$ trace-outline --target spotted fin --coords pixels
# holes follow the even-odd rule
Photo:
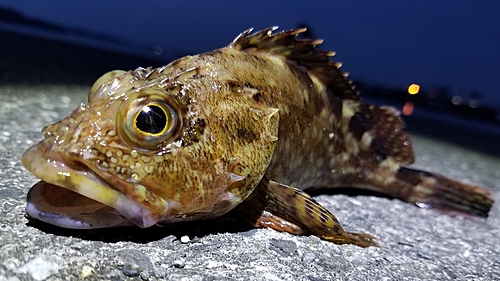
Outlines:
[[[347,74],[340,71],[339,68],[341,64],[330,60],[330,57],[334,56],[335,52],[316,50],[316,46],[322,44],[323,40],[305,39],[296,39],[297,35],[306,31],[306,28],[295,29],[272,34],[276,28],[268,28],[255,33],[251,34],[252,29],[247,30],[238,36],[229,46],[242,51],[258,53],[258,52],[285,57],[288,61],[292,61],[300,66],[305,67],[308,72],[316,77],[325,84],[330,93],[341,99],[361,100],[359,94],[354,88],[350,81],[346,79]]]
[[[406,132],[398,111],[391,107],[380,107],[363,104],[344,102],[343,117],[348,125],[343,127],[346,138],[345,146],[352,157],[347,161],[354,161],[354,163],[345,163],[344,166],[363,167],[345,176],[343,183],[349,186],[356,186],[381,192],[428,209],[432,208],[453,214],[462,214],[486,217],[493,203],[493,197],[485,188],[460,182],[432,173],[404,167],[414,162],[414,157],[409,137]]]
[[[264,179],[260,183],[252,195],[239,208],[239,210],[251,224],[257,227],[266,227],[285,232],[298,235],[314,235],[324,240],[339,244],[353,244],[364,247],[374,246],[378,246],[371,235],[360,233],[351,233],[344,231],[342,227],[335,217],[325,208],[318,203],[306,193],[298,189]]]
[[[355,102],[343,101],[343,117],[345,124],[342,128],[347,143],[343,145],[350,153],[363,161],[369,161],[377,164],[389,157],[398,164],[403,165],[408,165],[414,163],[414,155],[409,135],[405,132],[405,126],[398,111],[392,107],[384,106],[381,107],[373,105]]]

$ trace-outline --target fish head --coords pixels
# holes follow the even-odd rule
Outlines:
[[[248,197],[262,178],[271,159],[277,139],[279,111],[261,104],[251,97],[256,93],[244,87],[235,87],[229,77],[209,64],[193,67],[180,67],[180,62],[175,62],[159,69],[139,68],[133,71],[112,71],[99,78],[90,91],[88,103],[83,103],[68,116],[57,123],[45,127],[42,131],[44,139],[27,150],[22,157],[23,165],[41,181],[32,188],[28,195],[27,213],[32,217],[66,228],[93,228],[129,225],[148,227],[155,224],[217,217],[229,211]],[[183,59],[192,62],[192,58]]]

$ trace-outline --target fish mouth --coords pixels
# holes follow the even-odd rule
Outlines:
[[[114,189],[104,180],[89,168],[84,166],[78,167],[69,167],[60,157],[48,158],[51,151],[47,150],[43,153],[40,144],[30,147],[22,156],[22,162],[25,168],[41,180],[31,188],[28,193],[26,209],[28,216],[64,228],[85,229],[137,225],[144,228],[156,224],[158,220],[157,215],[122,193]]]

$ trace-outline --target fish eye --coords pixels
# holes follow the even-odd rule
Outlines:
[[[179,136],[182,125],[182,116],[175,101],[166,93],[156,90],[146,90],[136,94],[130,95],[128,100],[124,102],[118,113],[117,131],[124,140],[135,149],[159,150],[163,146],[174,140]]]
[[[145,134],[148,134],[152,136],[160,135],[167,129],[171,120],[171,116],[165,112],[164,106],[154,103],[148,103],[139,111],[135,117],[135,128]]]

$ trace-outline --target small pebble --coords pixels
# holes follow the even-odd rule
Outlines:
[[[82,243],[78,242],[75,243],[69,246],[72,247],[70,248],[77,250],[81,250],[81,249],[83,245]]]
[[[384,259],[389,262],[394,262],[394,257],[390,255],[386,255],[385,257],[384,255]]]
[[[189,242],[190,240],[189,236],[185,235],[180,238],[181,243],[185,244]]]
[[[432,260],[434,259],[433,255],[421,252],[420,252],[416,255],[418,255],[418,257],[428,260]]]
[[[84,279],[90,276],[94,273],[94,269],[91,267],[87,265],[83,265],[79,275],[81,279]]]
[[[124,267],[122,270],[123,274],[129,277],[139,276],[137,275],[139,275],[139,271],[138,270],[127,267]]]
[[[303,261],[307,263],[312,263],[316,257],[316,255],[312,253],[307,252],[305,253],[304,254],[302,258],[302,262]]]
[[[219,266],[219,263],[215,261],[212,260],[208,261],[208,262],[206,266],[206,268],[211,269],[209,268],[214,268]]]
[[[145,271],[141,271],[143,272],[140,272],[140,276],[142,280],[149,280],[149,273]]]
[[[185,262],[182,260],[176,260],[173,262],[173,266],[177,268],[183,268],[185,266]]]

